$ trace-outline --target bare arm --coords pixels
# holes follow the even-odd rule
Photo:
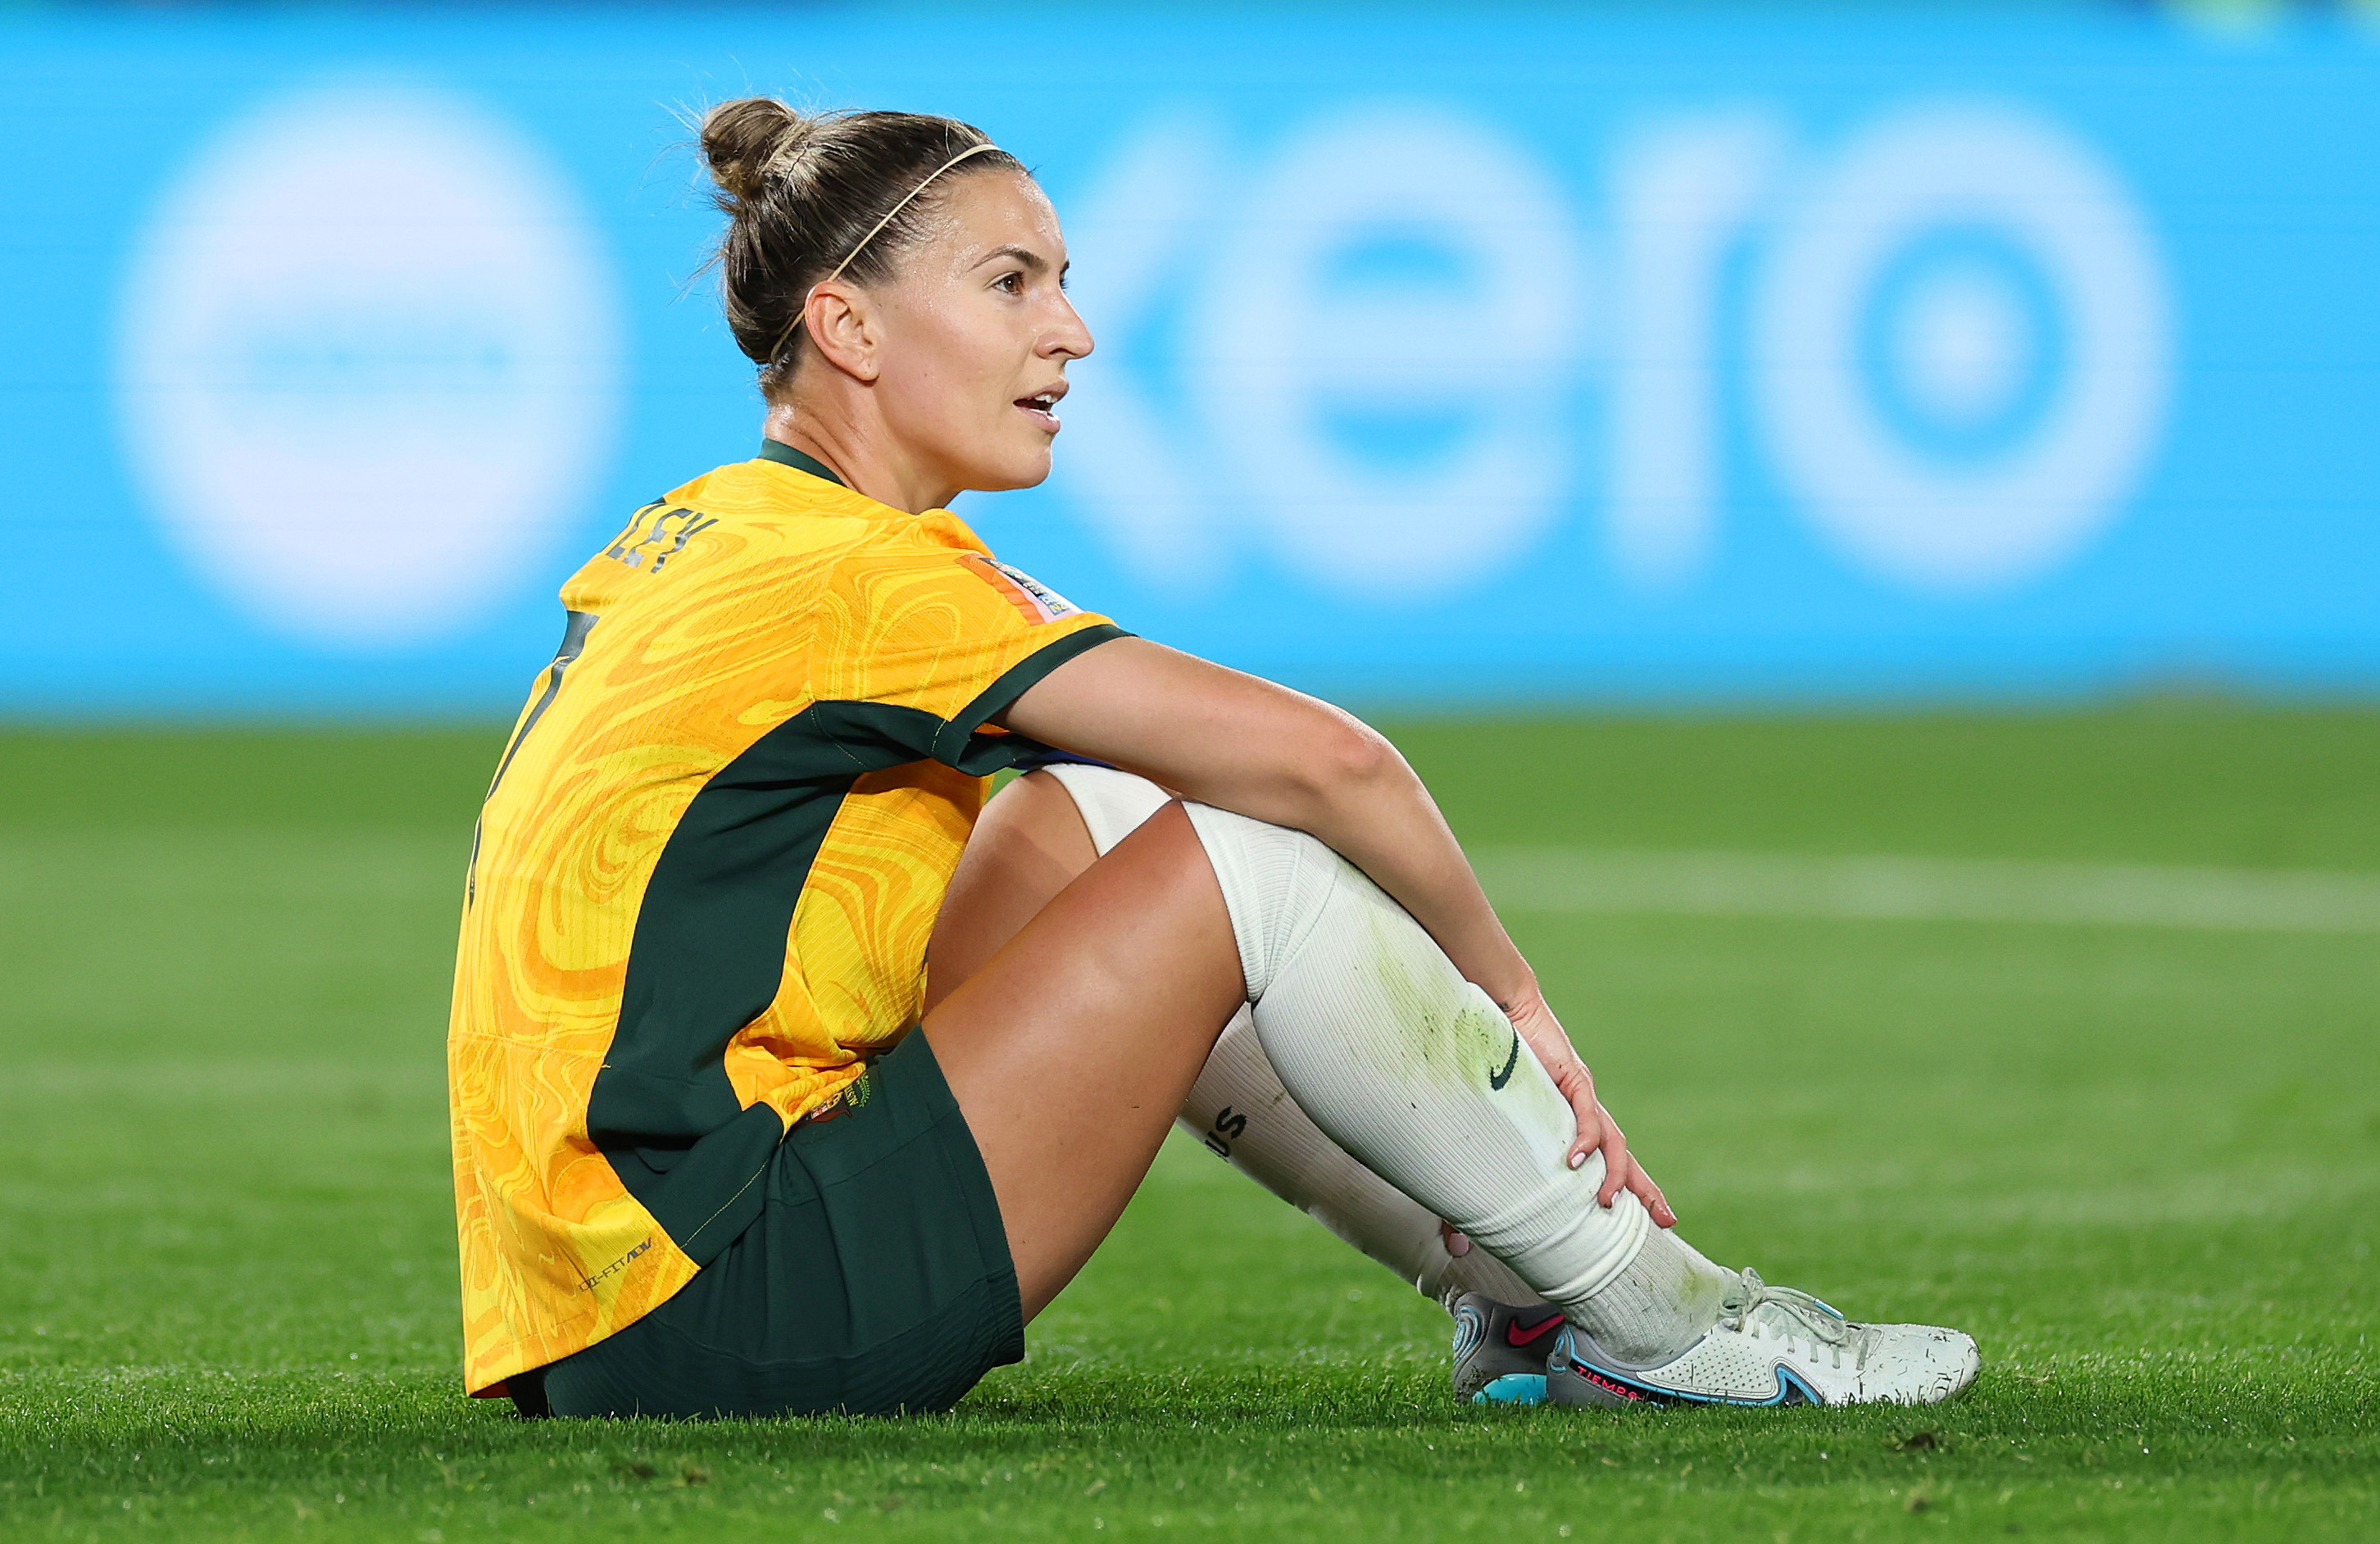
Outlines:
[[[1393,745],[1354,716],[1318,699],[1145,640],[1123,638],[1077,656],[1028,690],[1001,718],[1005,726],[1043,743],[1117,764],[1194,800],[1309,833],[1356,864],[1422,924],[1463,973],[1503,1006],[1573,1107],[1578,1125],[1572,1165],[1599,1147],[1608,1158],[1602,1198],[1607,1203],[1623,1187],[1636,1192],[1664,1227],[1675,1220],[1661,1194],[1627,1152],[1625,1137],[1597,1100],[1591,1075],[1545,1002],[1535,975],[1496,916],[1432,797]]]

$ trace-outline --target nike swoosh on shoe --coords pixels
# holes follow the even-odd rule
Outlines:
[[[1516,1347],[1524,1347],[1565,1323],[1565,1316],[1557,1313],[1534,1325],[1524,1326],[1515,1320],[1506,1326],[1507,1343]]]

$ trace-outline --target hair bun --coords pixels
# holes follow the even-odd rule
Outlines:
[[[709,173],[722,194],[740,202],[759,196],[768,174],[783,167],[819,128],[821,120],[805,116],[778,98],[753,97],[721,103],[705,112],[700,122],[700,147]]]
[[[804,310],[813,286],[835,274],[864,286],[886,277],[907,252],[947,188],[928,188],[935,178],[1024,169],[976,127],[947,117],[891,111],[799,111],[778,98],[755,96],[721,103],[699,114],[698,151],[715,185],[712,203],[729,218],[716,252],[727,319],[739,348],[760,367],[760,384],[772,402],[791,377]],[[962,166],[953,158],[972,152]]]

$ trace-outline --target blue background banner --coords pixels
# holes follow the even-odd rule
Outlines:
[[[1553,15],[1035,13],[687,12],[19,14],[0,22],[1,310],[11,582],[0,610],[0,710],[40,714],[509,711],[559,635],[558,583],[640,503],[755,444],[759,401],[698,269],[715,227],[673,111],[759,90],[816,105],[899,106],[968,118],[1038,169],[1069,228],[1078,300],[1100,347],[1077,367],[1050,485],[958,505],[1006,559],[1145,635],[1308,687],[1368,701],[2046,696],[2165,681],[2366,691],[2380,684],[2380,41],[2339,20],[2242,40],[2122,13]]]

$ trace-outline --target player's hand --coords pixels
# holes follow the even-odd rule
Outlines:
[[[1636,1196],[1658,1226],[1674,1227],[1678,1219],[1658,1187],[1630,1151],[1625,1134],[1599,1101],[1592,1075],[1540,993],[1531,990],[1506,1010],[1517,1032],[1527,1041],[1573,1111],[1577,1132],[1566,1161],[1572,1169],[1582,1166],[1589,1154],[1601,1150],[1608,1167],[1597,1200],[1608,1208],[1623,1190]]]

